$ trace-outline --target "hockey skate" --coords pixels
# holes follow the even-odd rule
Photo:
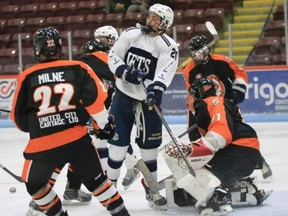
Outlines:
[[[29,208],[26,214],[26,216],[46,216],[46,214],[44,214],[44,213],[39,207],[34,200],[31,200],[29,204]],[[67,211],[63,212],[62,212],[60,216],[68,216],[68,215]]]
[[[126,190],[131,186],[133,182],[135,182],[136,179],[140,177],[140,171],[137,166],[136,164],[133,168],[129,169],[128,168],[125,176],[123,179],[122,184],[123,185],[125,190]]]
[[[29,208],[26,214],[26,216],[45,216],[45,215],[39,207],[34,200],[31,200],[29,204]]]
[[[260,205],[269,197],[272,192],[273,191],[269,191],[265,192],[265,190],[261,189],[259,190],[257,186],[255,185],[254,180],[254,179],[250,177],[246,178],[236,182],[230,189],[230,190],[232,194],[232,205],[235,206],[253,206]]]
[[[149,187],[145,185],[144,181],[144,177],[143,179],[142,177],[141,182],[144,188],[146,196],[146,200],[148,201],[149,207],[154,209],[157,210],[167,210],[167,202],[165,197],[161,196],[159,192],[155,193],[153,193]]]
[[[82,190],[80,189],[78,190],[74,189],[70,189],[66,188],[64,194],[63,193],[63,198],[64,198],[62,202],[63,206],[68,205],[85,205],[90,204],[92,197],[92,195],[88,193],[86,193]]]
[[[199,206],[199,212],[200,216],[212,216],[225,215],[225,214],[233,211],[233,209],[231,206],[232,201],[230,192],[226,189],[224,189],[220,187],[216,188],[214,193],[210,200],[206,203],[206,206]]]
[[[127,209],[124,207],[119,213],[113,214],[111,215],[114,216],[130,216],[130,215]]]

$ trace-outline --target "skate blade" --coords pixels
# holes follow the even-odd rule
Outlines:
[[[83,202],[76,200],[64,200],[66,199],[62,200],[62,205],[65,206],[81,206],[88,205],[92,202],[91,201],[87,202]]]
[[[26,214],[26,216],[44,216],[46,215],[42,212],[36,210],[30,209],[29,209]]]
[[[167,205],[159,206],[155,205],[153,202],[149,201],[148,203],[150,208],[154,209],[158,211],[167,211]]]

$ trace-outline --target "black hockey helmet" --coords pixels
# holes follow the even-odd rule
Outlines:
[[[192,51],[198,50],[202,48],[208,44],[208,40],[207,40],[206,36],[202,35],[197,35],[193,37],[192,37],[189,43],[188,48],[191,52]]]
[[[33,44],[34,52],[36,59],[40,62],[41,62],[46,59],[57,56],[58,53],[59,55],[59,59],[62,49],[62,43],[60,35],[58,31],[58,30],[53,27],[46,27],[48,28],[43,28],[39,29],[34,33],[33,38]]]
[[[82,48],[82,52],[83,54],[92,53],[98,51],[108,52],[110,48],[109,45],[106,44],[97,40],[98,39],[93,39],[91,40],[90,40],[84,43],[83,47]]]
[[[194,95],[195,99],[197,100],[201,100],[210,96],[216,96],[216,87],[214,81],[208,78],[203,77],[199,79],[198,79],[192,83],[188,90],[189,92],[189,94]]]

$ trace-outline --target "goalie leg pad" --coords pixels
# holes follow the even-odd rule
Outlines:
[[[186,191],[197,200],[196,207],[200,205],[205,205],[206,201],[210,199],[211,198],[216,187],[220,186],[221,183],[219,179],[205,168],[201,168],[197,170],[195,170],[196,176],[188,185],[184,187],[185,191]],[[168,166],[176,180],[177,181],[181,179],[186,176],[189,172],[187,168],[179,166],[178,159],[170,157],[165,157],[166,162]]]

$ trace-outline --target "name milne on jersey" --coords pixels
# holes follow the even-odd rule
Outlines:
[[[55,72],[51,73],[46,73],[39,75],[38,74],[38,78],[39,84],[42,84],[52,82],[64,82],[65,80],[63,76],[64,72]]]

